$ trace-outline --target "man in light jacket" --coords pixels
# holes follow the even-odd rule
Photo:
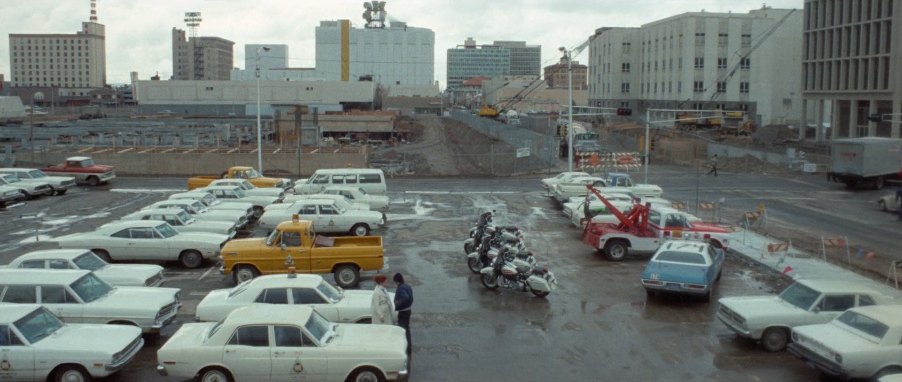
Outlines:
[[[392,325],[394,324],[392,316],[393,310],[394,310],[393,303],[385,287],[387,282],[387,277],[378,273],[374,278],[376,285],[373,292],[371,308],[372,310],[372,324],[383,324]]]

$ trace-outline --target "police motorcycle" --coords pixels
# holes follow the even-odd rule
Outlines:
[[[482,240],[476,248],[476,250],[468,254],[467,261],[468,268],[474,273],[480,274],[483,268],[489,266],[492,258],[496,257],[501,249],[506,246],[525,251],[526,245],[522,234],[516,226],[498,226],[488,225],[485,229],[485,233],[482,237]]]
[[[494,212],[494,210],[481,214],[477,221],[475,226],[470,229],[469,238],[465,240],[464,247],[465,254],[469,254],[474,251],[477,245],[481,242],[485,232],[485,228],[490,225],[491,225]]]
[[[484,287],[495,290],[500,287],[532,292],[536,297],[545,297],[556,287],[557,281],[552,272],[545,267],[538,267],[534,256],[529,252],[505,246],[498,252],[497,256],[492,259],[491,264],[480,271],[482,275],[481,280]]]

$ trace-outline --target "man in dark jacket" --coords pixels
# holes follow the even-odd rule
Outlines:
[[[413,294],[412,289],[409,285],[405,283],[404,276],[400,273],[396,273],[393,277],[393,281],[397,284],[397,288],[395,292],[394,303],[395,309],[398,313],[398,325],[405,329],[407,340],[407,354],[410,355],[412,347],[411,342],[410,321],[411,309],[413,302]]]

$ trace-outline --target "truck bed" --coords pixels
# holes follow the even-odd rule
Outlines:
[[[382,236],[344,237],[327,237],[318,235],[315,240],[314,248],[345,247],[382,247]]]

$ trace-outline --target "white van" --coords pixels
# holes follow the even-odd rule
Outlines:
[[[296,184],[294,188],[296,194],[307,194],[320,193],[330,186],[348,186],[359,187],[371,194],[384,195],[387,191],[384,172],[380,169],[343,168],[341,169],[322,169],[318,170],[310,177],[305,180],[299,180]]]

